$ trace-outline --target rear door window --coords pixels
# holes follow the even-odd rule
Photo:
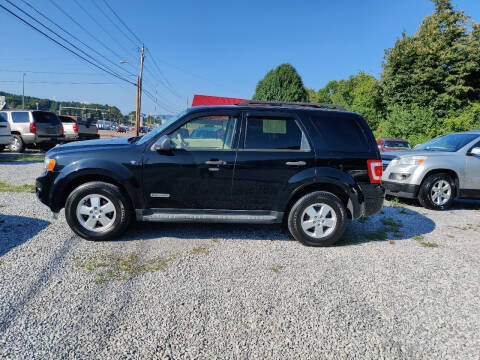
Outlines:
[[[57,116],[55,114],[48,112],[34,112],[33,115],[34,119],[36,123],[45,124],[51,124],[58,125],[61,123]]]
[[[254,117],[249,117],[247,121],[244,148],[248,150],[278,150],[309,151],[310,149],[307,139],[299,127],[295,120],[291,119]]]
[[[324,115],[318,116],[312,115],[311,119],[318,131],[322,136],[320,147],[328,151],[353,153],[362,152],[367,152],[371,151],[369,142],[361,126],[355,117],[342,114],[333,114],[331,115]]]
[[[28,123],[29,121],[29,113],[27,112],[13,112],[11,113],[12,121],[15,123]]]

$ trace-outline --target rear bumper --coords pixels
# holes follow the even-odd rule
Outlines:
[[[409,198],[411,199],[416,198],[419,190],[419,185],[411,184],[407,184],[399,183],[384,181],[383,184],[385,188],[388,195],[396,196],[402,198]]]
[[[354,218],[358,218],[362,216],[371,216],[377,214],[382,210],[385,196],[385,188],[380,184],[369,184],[359,184],[360,192],[359,200],[360,208],[360,213],[355,216],[357,214],[352,214]]]
[[[78,136],[78,139],[81,140],[86,140],[99,139],[100,137],[100,135],[96,133],[94,134],[84,134],[80,133]]]

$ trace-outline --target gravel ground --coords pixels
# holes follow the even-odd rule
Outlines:
[[[360,222],[352,222],[342,245],[328,248],[307,248],[292,240],[277,226],[136,224],[118,241],[98,243],[86,241],[70,233],[62,212],[58,220],[52,220],[48,210],[29,193],[0,193],[0,358],[140,359],[149,358],[253,358],[464,359],[479,359],[480,352],[480,202],[458,202],[452,211],[436,212],[408,204],[386,203],[383,213]],[[41,164],[13,165],[0,164],[0,182],[22,176],[22,182],[32,184],[41,169]]]

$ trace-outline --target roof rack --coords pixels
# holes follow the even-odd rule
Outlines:
[[[334,110],[341,111],[347,111],[343,106],[335,104],[319,103],[297,102],[291,102],[269,101],[263,101],[247,100],[235,105],[240,106],[265,106],[288,107],[300,107],[317,108]]]

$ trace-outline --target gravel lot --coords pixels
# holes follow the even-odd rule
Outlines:
[[[276,226],[136,224],[118,241],[100,243],[88,242],[72,234],[61,213],[59,220],[52,220],[48,209],[37,201],[33,193],[0,192],[0,358],[15,358],[129,358],[243,358],[316,358],[480,359],[480,202],[457,202],[454,211],[432,212],[411,204],[386,203],[383,213],[362,222],[352,222],[341,246],[326,248],[307,248],[292,240]],[[0,182],[33,184],[42,167],[42,163],[0,163]]]

